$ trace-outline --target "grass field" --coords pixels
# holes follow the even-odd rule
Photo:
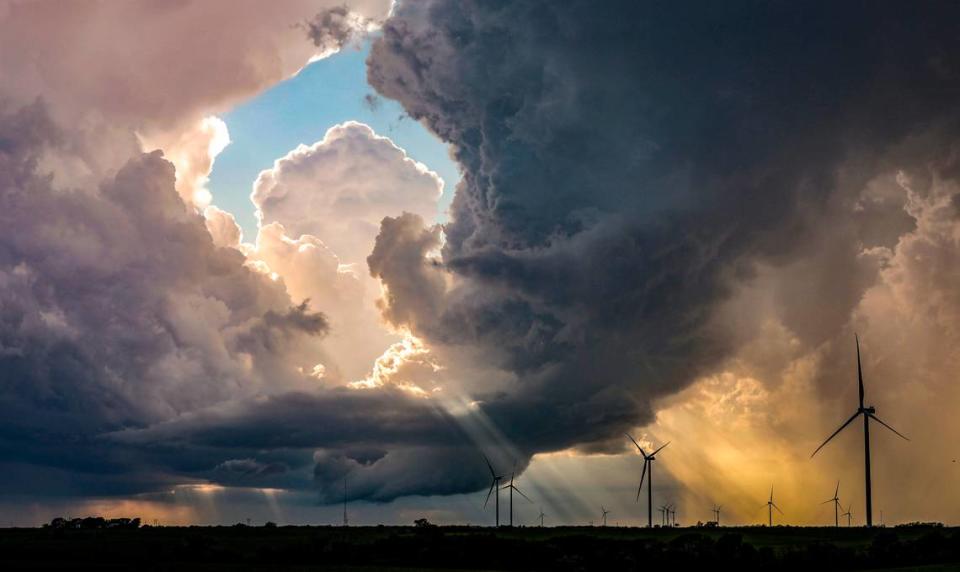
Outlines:
[[[0,529],[0,569],[45,570],[94,567],[109,570],[331,570],[335,571],[480,570],[646,570],[663,567],[680,570],[710,567],[728,570],[874,570],[938,572],[960,569],[960,529],[909,527],[890,529],[777,527],[657,529],[606,527],[507,528],[455,527],[270,527],[145,527],[133,530]]]

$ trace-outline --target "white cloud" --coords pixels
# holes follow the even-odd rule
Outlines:
[[[302,145],[276,161],[271,169],[261,172],[254,186],[252,197],[262,223],[281,222],[292,236],[309,234],[317,237],[332,249],[344,262],[363,265],[371,250],[382,218],[408,212],[415,213],[428,220],[433,220],[437,213],[437,201],[442,191],[443,182],[438,175],[412,159],[388,138],[376,135],[370,127],[358,122],[347,122],[330,128],[322,140],[309,146]]]

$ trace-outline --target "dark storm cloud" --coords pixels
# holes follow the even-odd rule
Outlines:
[[[487,472],[475,444],[454,417],[428,400],[411,398],[400,391],[386,390],[349,390],[314,393],[294,392],[196,412],[143,429],[123,431],[107,436],[112,442],[147,447],[154,457],[171,457],[166,462],[183,472],[225,483],[294,488],[317,488],[321,501],[337,502],[342,499],[342,478],[350,478],[348,498],[383,501],[414,494],[451,494],[483,486]],[[203,472],[215,457],[229,451],[246,455],[276,454],[285,451],[313,452],[313,478],[262,471],[263,462],[242,459],[219,464],[213,474]],[[184,451],[193,451],[199,462],[185,464]],[[511,462],[494,450],[490,455],[503,466]],[[286,462],[303,467],[307,462],[296,454]],[[282,465],[278,459],[267,466]]]
[[[367,61],[370,83],[451,144],[464,173],[452,205],[440,263],[426,257],[436,239],[408,216],[385,220],[369,269],[388,286],[384,316],[438,345],[480,347],[493,366],[516,375],[514,385],[491,395],[478,388],[484,414],[526,453],[576,446],[597,450],[621,448],[623,430],[651,420],[651,401],[678,390],[737,350],[737,338],[715,319],[718,308],[760,261],[778,268],[828,251],[828,262],[807,268],[809,280],[783,295],[783,319],[813,344],[844,323],[877,268],[858,257],[864,237],[875,244],[889,243],[908,222],[896,218],[900,205],[877,205],[892,222],[885,229],[838,217],[839,205],[851,206],[868,180],[896,168],[922,164],[926,155],[895,152],[904,141],[937,128],[926,150],[956,138],[960,76],[956,47],[960,9],[951,4],[746,2],[685,5],[642,2],[434,2],[400,2]],[[808,301],[819,296],[827,302],[812,315]]]

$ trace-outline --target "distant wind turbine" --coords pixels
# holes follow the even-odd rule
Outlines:
[[[347,480],[344,476],[343,484],[343,488],[344,492],[343,497],[343,526],[347,527],[349,523],[348,519],[347,508]]]
[[[658,508],[661,515],[661,526],[664,527],[667,525],[667,522],[669,507],[665,505]]]
[[[782,515],[784,514],[780,508],[774,503],[773,496],[773,487],[771,487],[770,497],[768,503],[766,503],[768,510],[768,525],[772,528],[772,510],[775,509]]]
[[[655,455],[668,445],[669,442],[663,445],[648,455],[633,437],[628,434],[626,436],[630,439],[640,452],[644,459],[643,470],[640,483],[637,494],[636,502],[639,502],[639,500],[645,476],[649,473],[648,482],[648,527],[653,527],[652,514],[653,505],[652,496],[652,463],[655,459]]]
[[[484,455],[484,458],[492,477],[492,482],[485,501],[484,508],[485,509],[489,501],[491,495],[496,489],[495,506],[495,522],[497,527],[499,527],[499,486],[503,478],[503,475],[497,475],[492,466],[488,458]]]
[[[606,507],[601,506],[602,514],[602,526],[605,527],[607,526],[607,515],[611,512],[604,508]]]
[[[539,513],[540,527],[542,528],[544,525],[544,519],[545,515],[543,511],[542,510],[542,506]]]
[[[714,512],[715,517],[715,521],[718,527],[720,524],[720,514],[722,506],[723,505],[715,505],[714,509],[712,509],[713,514]]]
[[[848,527],[852,526],[851,525],[851,521],[852,517],[851,511],[852,505],[850,505],[845,513],[844,513],[840,516],[846,516],[848,521]]]
[[[864,388],[858,336],[855,335],[857,351],[857,366],[859,390],[859,408],[843,425],[827,438],[814,452],[811,457],[815,456],[822,448],[859,416],[863,415],[864,442],[866,522],[868,527],[872,527],[872,495],[870,461],[870,446],[869,423],[871,419],[877,422],[905,440],[909,439],[881,420],[875,415],[876,411],[873,406],[864,407]]]
[[[513,495],[514,491],[529,502],[534,502],[514,485],[515,468],[514,464],[514,470],[511,472],[511,476],[509,484],[501,488],[510,490],[509,497],[509,526],[513,528]]]
[[[839,514],[840,502],[838,497],[839,487],[839,481],[838,481],[834,497],[825,501],[821,504],[833,503],[835,510],[835,526],[838,527],[839,525]]]

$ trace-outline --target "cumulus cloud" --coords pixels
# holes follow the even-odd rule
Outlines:
[[[261,172],[254,186],[252,197],[261,223],[281,222],[292,237],[308,234],[317,237],[347,264],[362,264],[369,253],[382,218],[407,211],[431,220],[436,216],[437,204],[444,183],[439,176],[411,158],[388,138],[376,135],[370,127],[358,122],[347,122],[330,128],[323,139],[309,146],[302,145],[276,161],[271,169]]]
[[[435,218],[443,181],[387,138],[375,134],[370,127],[354,121],[329,128],[323,139],[311,145],[302,145],[276,160],[272,168],[259,173],[252,196],[260,222],[256,246],[243,248],[249,258],[263,264],[263,270],[281,278],[294,298],[308,299],[311,307],[328,315],[334,325],[321,361],[323,376],[330,382],[367,384],[375,360],[391,359],[391,346],[401,342],[400,336],[384,328],[375,304],[381,288],[371,277],[364,264],[373,247],[380,221],[386,216],[407,212],[421,220]]]

